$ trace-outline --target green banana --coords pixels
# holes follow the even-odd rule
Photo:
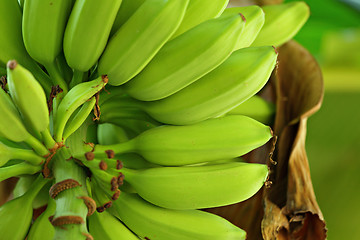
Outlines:
[[[27,174],[34,174],[39,172],[42,170],[42,166],[36,165],[32,165],[25,162],[21,162],[23,163],[20,163],[8,166],[4,166],[0,168],[0,182],[9,178]]]
[[[122,2],[118,12],[115,19],[111,30],[110,35],[111,37],[136,11],[145,1],[146,0],[122,0]]]
[[[99,91],[104,88],[107,83],[107,76],[101,76],[97,78],[97,79],[79,84],[72,88],[64,97],[60,104],[59,104],[55,118],[54,128],[54,132],[55,140],[59,142],[63,141],[63,132],[66,124],[71,116],[77,108],[83,104]]]
[[[130,194],[123,192],[118,200],[113,203],[113,207],[109,209],[111,213],[120,219],[133,231],[142,239],[165,240],[200,240],[204,239],[223,240],[240,240],[245,239],[246,233],[242,230],[226,220],[216,215],[206,212],[198,210],[186,210],[182,211],[166,209],[153,205],[143,200],[136,194]]]
[[[34,77],[31,72],[24,68],[14,60],[8,62],[7,73],[8,82],[10,94],[13,100],[17,107],[20,111],[23,118],[25,122],[33,131],[41,133],[41,132],[46,131],[49,125],[49,114],[45,92],[39,83]]]
[[[233,162],[220,164],[200,166],[170,167],[164,167],[139,170],[121,169],[120,171],[124,174],[126,179],[141,197],[153,204],[165,208],[182,210],[191,209],[197,209],[224,206],[244,201],[254,195],[263,185],[266,180],[268,173],[268,169],[266,165],[249,163]]]
[[[157,101],[147,102],[138,102],[138,107],[144,110],[153,118],[161,122],[168,124],[180,125],[193,124],[204,120],[222,115],[243,102],[259,91],[267,82],[276,64],[277,59],[277,55],[272,47],[260,47],[256,48],[247,48],[241,49],[235,52],[222,64],[211,72],[192,84],[176,93],[166,98]]]
[[[191,29],[190,30],[165,44],[163,47],[141,73],[136,76],[130,81],[124,85],[125,89],[129,95],[140,100],[150,101],[164,98],[178,91],[187,86],[215,68],[227,59],[233,50],[243,30],[245,22],[239,14],[233,14],[206,21]]]
[[[293,38],[305,23],[309,17],[310,13],[308,5],[304,2],[301,1],[297,2],[293,2],[274,5],[262,6],[263,10],[265,13],[265,23],[260,32],[255,40],[252,44],[252,46],[257,46],[270,45],[279,46]]]
[[[78,71],[84,72],[89,70],[96,62],[102,53],[108,40],[111,28],[122,0],[102,0],[100,5],[98,0],[77,0],[74,5],[65,29],[63,47],[66,60],[70,67]]]
[[[56,205],[55,201],[51,198],[48,199],[48,204],[46,210],[35,220],[30,229],[29,233],[27,237],[28,240],[38,240],[49,239],[53,239],[55,232],[55,230],[51,223],[50,224],[49,217],[55,214]]]
[[[1,239],[14,239],[18,240],[25,239],[27,233],[31,223],[33,212],[32,203],[37,194],[41,189],[48,181],[40,175],[38,177],[31,186],[28,192],[22,196],[12,200],[6,203],[0,207],[0,219],[2,219],[2,223],[0,225]]]
[[[14,159],[18,159],[26,161],[34,165],[39,165],[43,163],[45,159],[42,157],[38,155],[32,150],[16,148],[9,147],[0,141],[0,167],[7,163],[9,160]]]
[[[100,213],[96,212],[88,218],[89,224],[89,232],[95,239],[110,240],[124,239],[129,240],[138,240],[139,238],[135,235],[115,217],[111,214],[106,211]]]
[[[209,19],[219,17],[224,10],[228,4],[229,0],[216,0],[218,1],[210,0],[190,0],[186,13],[179,27],[172,37],[173,38],[178,36],[199,24]]]
[[[258,121],[268,125],[272,123],[274,118],[275,112],[275,106],[274,104],[267,101],[260,97],[261,96],[254,95],[254,96],[244,102],[231,110],[226,114],[229,115],[245,115],[250,117]]]
[[[55,61],[56,58],[60,53],[62,49],[62,41],[66,24],[72,8],[73,3],[69,0],[60,1],[46,0],[32,0],[30,1],[25,1],[23,12],[22,29],[23,39],[26,49],[30,56],[38,62],[45,66],[53,81],[54,85],[58,84],[66,93],[67,90],[67,85],[60,73]]]
[[[35,62],[31,58],[27,52],[24,45],[22,35],[22,14],[17,0],[8,0],[4,1],[0,1],[0,23],[1,27],[0,44],[0,62],[6,64],[9,60],[16,59],[19,63],[23,65],[33,73],[44,88],[46,93],[50,93],[51,82],[49,78]]]
[[[160,165],[151,163],[145,160],[144,158],[137,154],[133,153],[126,153],[124,154],[116,155],[116,156],[123,164],[123,166],[129,169],[142,169],[156,167],[160,167]]]
[[[93,97],[91,99],[83,104],[77,113],[72,115],[71,117],[68,121],[68,123],[65,127],[64,131],[63,136],[64,141],[80,127],[85,121],[86,120],[93,109],[96,103],[96,99],[97,98]]]
[[[242,7],[226,8],[222,15],[237,13],[239,13],[243,14],[246,19],[245,27],[241,38],[238,42],[235,48],[235,49],[239,49],[250,46],[256,38],[264,24],[265,20],[265,16],[264,12],[261,7],[255,5],[251,5],[251,6]]]
[[[99,62],[98,68],[99,74],[107,74],[109,78],[109,84],[117,86],[126,83],[141,71],[150,61],[171,36],[178,27],[185,13],[189,0],[146,0],[130,18],[115,34],[109,42]]]
[[[128,140],[129,139],[126,132],[125,133],[124,129],[120,127],[110,123],[99,124],[97,131],[98,140],[99,144],[106,145],[124,142]]]
[[[157,164],[168,166],[175,166],[192,164],[236,157],[240,156],[266,143],[272,136],[272,132],[270,128],[246,116],[241,116],[233,115],[220,118],[206,120],[196,124],[184,126],[161,126],[146,131],[129,141],[113,145],[96,145],[93,153],[95,156],[107,158],[106,150],[112,150],[118,154],[129,152],[135,152],[141,155],[148,161]],[[84,158],[82,155],[75,158]]]

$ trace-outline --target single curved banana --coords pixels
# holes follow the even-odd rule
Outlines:
[[[117,86],[125,83],[139,73],[150,61],[175,31],[178,28],[185,13],[189,0],[146,0],[139,8],[129,19],[114,35],[110,40],[99,62],[98,68],[99,74],[107,74],[109,78],[109,84]]]
[[[40,133],[48,129],[49,123],[49,114],[45,92],[39,83],[34,77],[31,72],[26,69],[19,64],[14,60],[8,62],[7,66],[7,75],[10,94],[15,104],[21,113],[25,123],[34,131]]]
[[[63,47],[66,60],[69,66],[77,71],[84,72],[89,70],[96,62],[102,53],[107,43],[111,28],[122,0],[102,0],[100,5],[98,0],[77,0],[74,5],[65,29]]]
[[[171,209],[185,210],[188,209],[198,209],[223,206],[241,202],[253,196],[263,185],[268,175],[268,166],[261,164],[235,162],[231,162],[221,164],[200,166],[170,167],[151,168],[140,170],[132,170],[124,168],[120,170],[125,176],[125,178],[142,198],[158,206]]]
[[[96,103],[96,99],[97,98],[93,97],[92,98],[85,102],[81,107],[77,113],[72,115],[65,127],[64,131],[63,136],[64,141],[80,127],[86,120],[93,109]]]
[[[116,240],[120,239],[129,240],[138,240],[139,238],[135,235],[115,217],[107,211],[100,213],[96,212],[88,218],[89,226],[89,232],[95,239],[108,240]]]
[[[272,136],[272,132],[270,128],[246,116],[241,116],[234,115],[219,118],[206,120],[196,124],[184,126],[161,126],[148,130],[136,137],[126,142],[113,145],[96,145],[94,151],[95,156],[107,158],[106,150],[112,150],[117,154],[129,152],[135,152],[141,155],[149,162],[166,166],[175,166],[192,164],[211,161],[237,157],[247,153],[252,150],[265,144]],[[83,158],[83,156],[78,157]]]
[[[149,101],[162,99],[184,88],[200,78],[215,68],[223,62],[229,57],[242,33],[245,22],[239,14],[233,14],[206,21],[191,29],[190,30],[165,44],[149,64],[144,69],[141,73],[136,76],[130,81],[124,85],[125,89],[129,95],[140,100]]]
[[[3,144],[0,139],[0,167],[7,163],[9,160],[13,159],[17,159],[26,161],[34,165],[39,165],[43,163],[45,159],[42,157],[38,155],[32,150],[16,148],[10,147],[4,144]]]
[[[145,1],[146,0],[122,0],[122,2],[118,11],[111,30],[110,35],[111,37],[136,11]]]
[[[59,142],[63,141],[63,133],[65,126],[69,119],[76,109],[90,99],[94,95],[102,89],[107,83],[107,76],[101,76],[97,78],[97,79],[79,84],[74,87],[66,94],[61,102],[58,107],[54,123],[54,131],[55,141]]]
[[[119,199],[113,203],[113,207],[109,209],[111,213],[120,219],[133,231],[142,239],[163,240],[200,240],[204,239],[223,240],[241,240],[245,239],[246,235],[245,231],[237,227],[223,218],[210,213],[198,210],[186,210],[182,211],[166,209],[156,206],[143,200],[136,194],[130,194],[122,192]]]
[[[50,223],[49,218],[50,216],[54,215],[56,209],[56,205],[55,201],[51,198],[49,198],[46,210],[35,220],[31,227],[28,236],[27,234],[27,239],[30,240],[36,240],[53,239],[53,238],[55,234],[55,230],[52,224]]]
[[[28,232],[31,223],[33,212],[32,203],[37,194],[40,190],[48,181],[40,175],[37,179],[31,186],[28,192],[22,196],[12,200],[6,203],[0,207],[0,219],[2,219],[2,223],[0,225],[1,239],[25,239],[26,235]]]
[[[30,174],[31,175],[39,172],[42,170],[42,166],[29,164],[25,162],[21,162],[23,163],[20,163],[8,166],[4,166],[0,168],[0,182],[7,179],[11,177],[14,177],[26,174]]]
[[[0,1],[0,23],[1,27],[0,44],[0,61],[5,65],[9,60],[16,59],[19,63],[23,65],[33,73],[44,88],[45,92],[50,93],[51,83],[49,78],[29,55],[26,50],[23,42],[22,33],[22,13],[17,0],[7,0],[5,1]]]
[[[57,66],[55,60],[62,50],[62,42],[66,24],[72,8],[73,2],[69,0],[60,1],[46,0],[32,0],[30,1],[25,1],[23,12],[22,27],[23,40],[26,49],[30,56],[38,62],[45,66],[47,70],[50,74],[53,81],[54,85],[58,84],[64,91],[67,91],[67,85],[60,74],[60,71]]]
[[[223,63],[218,67],[203,77],[187,87],[168,97],[157,101],[145,102],[139,102],[138,105],[153,118],[160,122],[168,124],[181,125],[193,124],[204,120],[222,115],[243,102],[258,92],[267,82],[276,64],[277,58],[277,54],[272,47],[259,47],[257,48],[247,48],[241,49],[235,52]]]
[[[233,109],[226,114],[229,115],[245,115],[265,124],[269,125],[269,124],[273,123],[274,119],[275,111],[275,106],[274,104],[267,101],[260,97],[261,96],[254,95],[254,96],[244,102]]]
[[[219,17],[225,9],[228,4],[229,0],[216,0],[218,1],[210,0],[190,0],[188,7],[187,7],[185,15],[179,27],[172,37],[172,39],[191,29],[192,28],[205,21],[214,18]]]
[[[265,20],[265,16],[264,12],[261,7],[260,7],[256,5],[250,5],[252,6],[241,7],[237,7],[229,8],[225,9],[225,10],[222,15],[237,13],[239,13],[243,14],[246,20],[245,27],[241,38],[238,42],[235,48],[235,49],[239,49],[250,46],[256,38],[264,24]]]
[[[301,1],[297,2],[293,2],[273,5],[263,6],[262,8],[265,13],[265,23],[257,37],[251,46],[257,46],[270,45],[279,46],[293,38],[305,23],[309,17],[310,13],[309,6],[304,2]]]

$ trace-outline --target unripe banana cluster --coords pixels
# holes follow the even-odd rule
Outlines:
[[[256,95],[267,82],[277,63],[276,47],[292,38],[308,18],[309,8],[302,2],[261,7],[255,6],[227,8],[228,0],[59,0],[2,0],[0,4],[0,72],[5,75],[1,78],[0,101],[0,181],[13,177],[19,178],[13,193],[14,199],[0,207],[0,238],[17,240],[70,239],[145,239],[158,240],[245,239],[246,232],[221,217],[199,210],[205,208],[224,206],[244,201],[254,195],[265,183],[269,172],[266,165],[243,162],[241,156],[263,145],[273,137],[270,127],[275,109],[273,105]],[[46,210],[35,219],[32,210],[46,205]]]

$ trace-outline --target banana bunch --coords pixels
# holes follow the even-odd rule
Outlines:
[[[277,52],[275,48],[292,38],[309,17],[309,10],[305,3],[298,2],[260,7],[254,6],[227,8],[228,0],[102,0],[66,0],[62,1],[42,0],[0,0],[0,22],[2,29],[0,40],[0,181],[13,177],[19,178],[13,193],[14,198],[0,207],[0,221],[1,239],[150,239],[155,240],[246,239],[246,233],[223,218],[198,209],[223,206],[247,200],[262,188],[268,177],[268,166],[243,162],[241,156],[263,145],[273,137],[270,126],[275,110],[274,105],[255,95],[264,87],[277,64]],[[47,209],[38,217],[33,216],[33,209]]]

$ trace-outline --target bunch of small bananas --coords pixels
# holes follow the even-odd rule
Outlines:
[[[272,139],[272,131],[268,126],[274,113],[274,106],[255,95],[266,83],[276,64],[278,54],[272,45],[278,46],[292,38],[309,17],[308,7],[302,2],[261,7],[255,6],[227,8],[228,0],[43,0],[1,0],[0,5],[0,72],[2,76],[0,94],[0,181],[13,177],[20,177],[13,192],[14,198],[0,207],[0,239],[29,240],[58,239],[146,239],[156,240],[245,239],[246,233],[223,218],[198,209],[229,205],[248,199],[262,187],[267,178],[268,170],[266,165],[245,163],[240,157]],[[33,210],[46,205],[46,211],[33,220]]]

